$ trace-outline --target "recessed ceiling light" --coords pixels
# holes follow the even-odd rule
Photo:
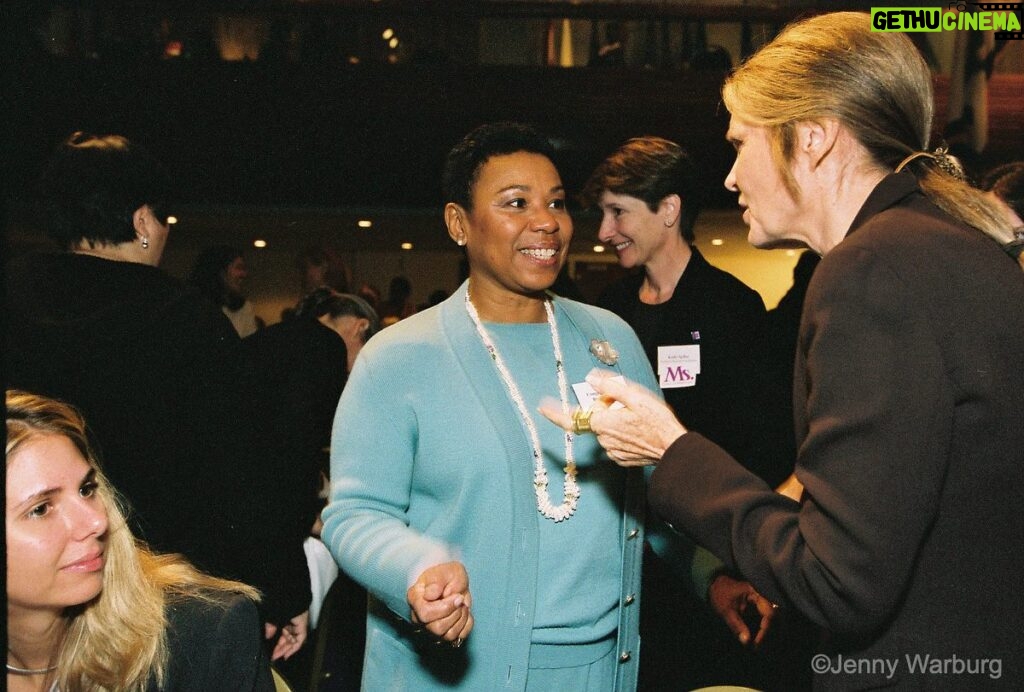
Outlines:
[[[405,250],[409,250],[413,249],[413,244],[409,242],[405,242],[400,245],[401,249]]]
[[[168,216],[166,220],[167,225],[173,225],[179,222],[177,217],[172,215],[173,216]]]
[[[258,239],[253,241],[253,246],[257,248],[263,248],[267,247],[267,243],[266,241],[261,239]]]
[[[357,226],[361,228],[369,228],[373,225],[371,220],[364,219],[357,221]]]
[[[606,249],[604,245],[595,245],[593,248],[593,252],[597,253],[601,253],[605,252],[605,248]]]
[[[712,239],[711,244],[714,246],[721,246],[724,244],[724,240],[723,240],[719,238],[714,238],[716,239]]]

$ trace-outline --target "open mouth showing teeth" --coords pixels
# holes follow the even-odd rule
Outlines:
[[[624,241],[624,242],[617,244],[614,246],[617,251],[620,251],[632,244],[632,241]]]
[[[553,258],[557,252],[554,248],[538,249],[527,248],[527,249],[520,250],[521,253],[537,259],[545,260]]]

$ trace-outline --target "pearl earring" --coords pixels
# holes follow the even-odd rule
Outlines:
[[[148,237],[142,235],[141,240],[141,246],[143,250],[145,250],[149,248],[149,242]]]

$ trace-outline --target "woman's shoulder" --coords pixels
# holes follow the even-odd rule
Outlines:
[[[262,627],[255,603],[245,595],[214,589],[203,589],[167,604],[169,663],[166,690],[200,690],[205,685],[231,682],[231,689],[273,689],[265,687],[270,680],[269,664],[262,642]],[[247,681],[244,686],[237,686],[243,681]]]
[[[606,333],[609,339],[617,335],[629,335],[635,337],[633,330],[623,319],[609,309],[565,298],[557,298],[557,304],[580,326],[578,320],[592,320],[600,330]]]
[[[229,625],[238,627],[239,632],[244,639],[248,636],[248,625],[258,625],[259,617],[255,603],[244,595],[228,591],[209,589],[201,589],[192,594],[175,599],[167,605],[167,614],[169,631],[179,636],[186,633],[193,633],[200,637],[210,637],[213,633],[209,625]]]

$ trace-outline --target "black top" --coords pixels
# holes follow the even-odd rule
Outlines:
[[[212,602],[204,599],[192,598],[172,604],[167,609],[169,658],[167,675],[163,687],[150,682],[146,692],[271,692],[275,689],[261,635],[262,628],[255,605],[242,595],[214,593]]]
[[[68,401],[80,409],[92,432],[104,470],[131,505],[130,521],[135,532],[159,552],[179,552],[203,570],[251,583],[263,591],[265,613],[270,620],[281,622],[308,608],[308,593],[289,594],[290,585],[275,579],[277,561],[305,560],[301,544],[282,546],[260,534],[260,527],[274,490],[271,481],[254,472],[252,461],[260,455],[253,434],[251,405],[241,393],[242,363],[238,354],[240,341],[224,314],[175,279],[150,266],[69,253],[24,255],[7,266],[7,331],[5,349],[7,385]]]
[[[600,298],[599,305],[616,313],[634,328],[656,373],[658,373],[658,346],[700,345],[700,371],[693,386],[661,389],[665,399],[688,429],[700,432],[723,447],[770,483],[775,484],[784,480],[791,470],[792,460],[778,459],[773,444],[774,432],[780,421],[770,415],[772,392],[766,392],[762,366],[768,357],[763,348],[766,311],[760,295],[729,273],[710,265],[696,247],[669,301],[652,306],[639,301],[639,291],[644,278],[643,271],[636,272],[611,285]]]

